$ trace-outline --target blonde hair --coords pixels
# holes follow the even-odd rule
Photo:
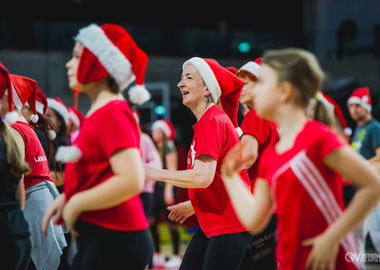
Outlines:
[[[7,163],[9,167],[10,173],[12,175],[19,178],[24,174],[30,173],[31,169],[27,164],[24,159],[21,158],[20,151],[13,137],[13,135],[9,125],[3,120],[0,120],[0,139],[4,145]]]
[[[312,53],[302,49],[294,48],[288,48],[290,49],[272,50],[266,51],[263,57],[263,64],[265,64],[272,68],[277,74],[279,82],[288,82],[296,89],[295,102],[302,107],[306,108],[310,100],[322,86],[324,75],[316,57]]]

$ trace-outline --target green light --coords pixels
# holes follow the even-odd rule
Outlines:
[[[250,51],[251,47],[249,43],[250,42],[241,42],[240,44],[239,42],[238,49],[241,53],[246,53]]]
[[[157,115],[165,115],[166,111],[166,110],[165,106],[161,105],[157,105],[159,106],[156,106],[154,110]]]

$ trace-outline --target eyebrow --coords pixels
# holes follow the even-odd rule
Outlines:
[[[186,76],[192,76],[192,73],[186,73],[185,75],[181,75],[181,79],[182,78]]]

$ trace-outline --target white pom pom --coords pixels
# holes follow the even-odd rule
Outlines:
[[[346,127],[344,130],[344,132],[347,136],[351,136],[352,134],[352,129],[350,127]]]
[[[80,149],[75,146],[62,146],[58,148],[58,149],[55,157],[56,161],[63,163],[71,162],[75,162],[79,161],[81,157],[81,153]]]
[[[128,92],[129,99],[132,103],[137,105],[141,105],[151,99],[151,95],[147,89],[142,85],[134,85],[136,86],[132,86]]]
[[[56,137],[56,132],[53,130],[48,130],[48,137],[50,141],[53,141]]]
[[[5,121],[10,124],[12,124],[16,122],[18,120],[19,116],[17,112],[13,111],[12,112],[8,112],[5,116]]]
[[[38,123],[37,122],[39,118],[37,114],[33,114],[30,116],[30,120],[34,123]]]

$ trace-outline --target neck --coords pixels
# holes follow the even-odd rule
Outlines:
[[[121,99],[122,98],[120,94],[116,94],[110,91],[107,87],[103,85],[99,85],[98,87],[92,87],[91,90],[86,93],[90,98],[91,100],[91,106],[89,111],[86,116],[88,116],[94,112],[101,107],[113,100]]]
[[[288,106],[283,108],[282,108],[279,113],[275,120],[278,124],[281,130],[281,134],[280,138],[288,139],[286,138],[294,139],[297,135],[300,132],[307,121],[306,114],[304,110],[300,108],[292,106]]]
[[[362,126],[363,125],[372,119],[372,115],[371,114],[367,114],[366,116],[361,119],[357,120],[356,122],[358,126]]]
[[[216,104],[212,102],[207,104],[204,102],[202,102],[195,107],[196,108],[191,108],[192,113],[194,114],[197,119],[198,122],[200,119],[205,113],[208,109],[214,105]]]

